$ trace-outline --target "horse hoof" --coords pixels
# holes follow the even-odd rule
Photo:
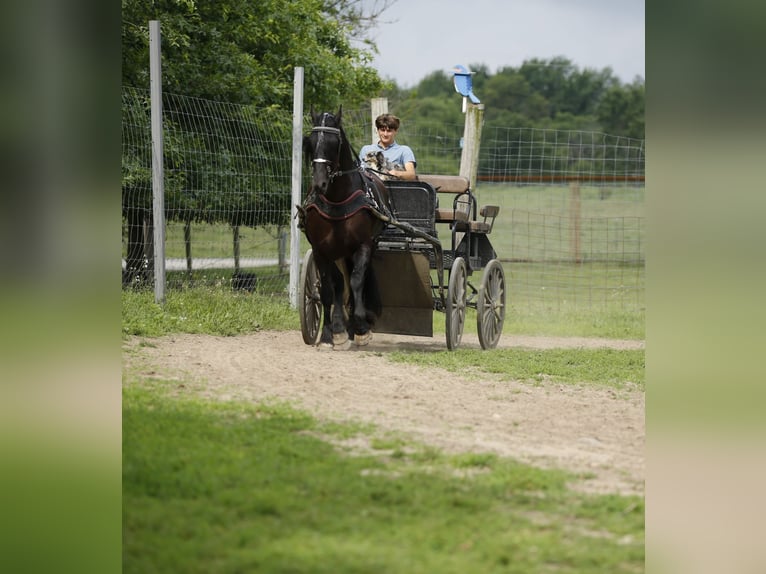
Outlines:
[[[320,351],[330,351],[334,349],[333,345],[334,344],[321,342],[316,345],[317,350]]]
[[[343,342],[337,343],[335,343],[332,347],[334,351],[345,351],[349,349],[350,349],[351,345],[351,340],[350,340],[346,338]]]
[[[354,340],[354,341],[357,346],[365,346],[369,344],[373,337],[371,330],[366,333],[362,334],[356,334]]]
[[[343,332],[333,334],[333,346],[341,346],[350,340],[349,339],[348,335],[345,331]]]

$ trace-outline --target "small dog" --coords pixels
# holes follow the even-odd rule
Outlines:
[[[399,179],[396,175],[390,174],[385,172],[404,171],[402,167],[386,159],[382,151],[371,151],[366,154],[363,162],[366,168],[370,169],[376,173],[380,179],[384,180]]]

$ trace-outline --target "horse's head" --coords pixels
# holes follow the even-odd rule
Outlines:
[[[311,163],[312,173],[312,188],[320,193],[326,192],[332,180],[341,170],[342,159],[341,154],[341,149],[344,144],[344,135],[341,122],[342,106],[336,115],[326,112],[316,114],[311,110],[312,122],[311,135],[304,137],[304,152]]]

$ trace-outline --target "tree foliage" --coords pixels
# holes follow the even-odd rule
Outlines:
[[[210,101],[244,105],[263,114],[292,108],[294,67],[304,67],[304,101],[319,108],[333,109],[341,103],[353,107],[378,94],[384,85],[370,63],[374,46],[368,42],[358,49],[351,40],[363,37],[391,0],[369,6],[359,0],[218,0],[214,3],[191,0],[122,0],[122,80],[125,87],[149,89],[149,20],[160,20],[163,90],[167,94],[197,98],[200,109]],[[232,106],[231,117],[211,122],[206,137],[173,135],[182,131],[185,116],[166,113],[165,162],[172,176],[166,184],[170,217],[189,220],[210,218],[210,213],[231,213],[244,202],[254,207],[273,203],[240,196],[228,210],[220,191],[225,182],[240,173],[254,170],[225,159],[245,155],[255,160],[269,158],[276,152],[259,144],[259,137],[253,137],[246,153],[232,154],[226,132],[246,133],[254,129]],[[123,208],[147,209],[146,201],[139,200],[135,190],[146,187],[150,175],[145,156],[127,154],[123,158]],[[123,124],[128,120],[144,135],[148,134],[148,104],[135,94],[123,100]],[[220,159],[212,171],[197,169],[206,156],[200,153],[179,154],[179,150],[197,150],[216,149]],[[291,123],[274,113],[269,127],[283,128],[289,142]],[[243,195],[278,193],[254,184]],[[194,181],[202,171],[207,174],[207,181]],[[280,223],[284,216],[279,216],[265,223]]]
[[[377,94],[384,85],[376,70],[370,66],[373,51],[370,43],[356,48],[352,40],[356,30],[354,25],[364,21],[356,2],[323,0],[218,0],[214,2],[197,2],[193,0],[122,0],[123,85],[149,88],[149,20],[160,20],[162,32],[163,86],[165,90],[176,94],[263,107],[275,106],[291,110],[294,66],[302,66],[305,71],[305,98],[319,107],[334,107],[342,100],[345,105],[355,105]]]
[[[529,127],[602,131],[611,135],[644,139],[644,80],[639,77],[629,84],[623,84],[608,67],[600,70],[578,68],[571,60],[563,57],[556,57],[549,60],[532,58],[518,67],[503,67],[493,74],[484,64],[472,64],[474,90],[486,108],[485,125],[501,127]],[[460,106],[455,104],[455,93],[450,75],[442,71],[435,71],[426,76],[411,90],[389,89],[387,95],[394,103],[395,112],[420,126],[451,120],[462,123]]]
[[[604,131],[611,134],[625,135],[643,139],[645,130],[645,86],[643,80],[637,79],[625,86],[613,86],[605,93],[597,111],[599,121]]]
[[[517,157],[520,146],[532,146],[523,139],[532,135],[534,129],[551,129],[576,132],[602,132],[607,136],[644,139],[644,80],[638,77],[630,84],[623,84],[608,67],[600,70],[578,68],[567,58],[557,57],[549,60],[529,59],[517,67],[503,67],[493,74],[484,64],[471,64],[474,92],[485,106],[483,148],[483,162],[489,161],[487,156],[501,157]],[[417,126],[417,133],[428,133],[428,139],[449,138],[453,143],[464,122],[460,97],[456,95],[451,74],[437,70],[427,75],[411,90],[401,90],[395,87],[386,92],[393,112],[405,119],[405,126]],[[419,166],[442,173],[453,173],[459,164],[452,151],[420,141],[409,141],[417,150]],[[595,158],[559,158],[552,149],[534,151],[549,161],[564,162],[571,168],[580,161],[591,161]],[[487,141],[493,133],[514,128],[520,141],[514,142]],[[540,164],[539,169],[551,168]]]

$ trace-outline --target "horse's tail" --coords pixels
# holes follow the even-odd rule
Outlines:
[[[379,285],[372,264],[370,264],[367,270],[363,290],[363,296],[367,313],[367,320],[372,327],[376,320],[382,313],[382,300]]]

